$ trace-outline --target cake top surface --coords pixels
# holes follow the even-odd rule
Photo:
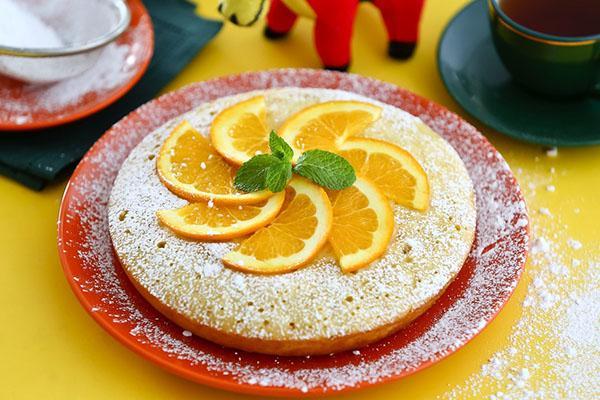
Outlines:
[[[262,339],[306,339],[325,338],[366,331],[394,321],[437,296],[458,273],[471,247],[476,217],[472,184],[463,163],[451,146],[418,119],[401,110],[355,94],[336,90],[285,88],[243,94],[222,98],[204,105],[171,121],[147,136],[126,160],[115,182],[109,205],[109,226],[115,249],[130,276],[167,307],[200,323],[226,332]],[[364,136],[385,140],[405,148],[421,163],[429,178],[432,196],[430,209],[423,213],[394,205],[396,231],[385,255],[367,267],[352,274],[343,274],[327,248],[307,267],[290,273],[268,276],[240,272],[224,267],[220,259],[236,246],[237,242],[208,243],[186,240],[160,226],[156,218],[156,211],[184,206],[187,202],[168,191],[159,180],[155,168],[155,158],[162,143],[176,124],[185,119],[205,135],[215,115],[225,108],[257,94],[266,95],[268,125],[276,129],[290,115],[309,105],[330,100],[359,100],[379,105],[383,110],[382,117],[367,129]]]

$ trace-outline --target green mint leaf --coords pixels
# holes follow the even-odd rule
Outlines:
[[[269,146],[272,154],[281,160],[286,161],[291,161],[293,155],[293,151],[291,147],[286,143],[284,139],[277,135],[275,131],[271,131],[269,138]]]
[[[356,178],[355,171],[349,162],[342,157],[333,153],[321,150],[310,150],[303,153],[299,159],[293,170],[297,174],[309,179],[321,186],[335,190],[340,190],[349,187],[355,182]]]
[[[269,170],[272,166],[277,165],[282,162],[278,158],[268,154],[264,154],[255,156],[243,164],[237,172],[234,181],[234,187],[239,190],[246,192],[255,192],[267,188],[266,178]]]
[[[271,166],[268,170],[266,177],[266,183],[267,187],[271,192],[275,193],[284,190],[292,176],[292,165],[290,161],[286,161],[282,160],[279,164],[275,164]]]

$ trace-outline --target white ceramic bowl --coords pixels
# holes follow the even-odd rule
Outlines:
[[[62,80],[82,73],[94,65],[98,59],[104,47],[119,37],[129,26],[131,14],[124,0],[9,0],[6,4],[4,12],[18,14],[26,11],[34,21],[6,21],[0,28],[0,73],[25,82],[45,83]],[[39,34],[48,29],[55,32],[56,37],[49,41],[48,34]],[[34,46],[41,40],[44,46]],[[14,9],[14,5],[21,8],[18,12]]]

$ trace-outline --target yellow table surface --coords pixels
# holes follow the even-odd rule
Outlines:
[[[7,399],[167,399],[241,399],[245,397],[202,386],[171,375],[123,347],[99,327],[80,306],[63,276],[56,251],[56,218],[65,182],[59,182],[38,193],[0,176],[0,303],[3,309],[0,313],[0,399]],[[436,48],[443,28],[457,11],[467,3],[463,0],[428,0],[421,25],[421,40],[415,56],[409,62],[395,62],[385,56],[386,40],[380,17],[372,4],[362,4],[357,18],[353,44],[354,58],[351,71],[397,84],[435,101],[458,113],[477,126],[505,156],[523,187],[531,214],[534,232],[544,232],[548,236],[556,235],[560,253],[568,255],[575,252],[563,238],[573,237],[582,242],[583,248],[576,252],[583,265],[567,277],[571,289],[563,290],[563,296],[585,283],[584,274],[592,262],[600,259],[598,224],[600,220],[600,148],[560,149],[558,157],[548,158],[540,146],[524,144],[491,131],[467,116],[452,99],[443,86],[436,68]],[[249,30],[226,24],[221,32],[164,91],[171,91],[189,83],[232,73],[281,67],[319,67],[320,63],[313,47],[310,21],[302,20],[287,40],[273,43],[262,39],[262,21]],[[495,320],[473,341],[445,360],[417,374],[397,382],[338,397],[346,399],[359,399],[366,395],[370,399],[428,399],[439,395],[445,398],[451,388],[463,385],[470,375],[479,373],[482,365],[496,352],[506,348],[513,327],[524,313],[536,311],[521,307],[531,279],[544,267],[530,260],[524,277],[511,300]],[[514,367],[539,364],[528,384],[534,387],[546,384],[552,373],[551,348],[532,349],[530,353],[515,357]],[[455,398],[485,398],[499,390],[507,390],[505,383],[484,380],[481,389],[459,391]],[[217,19],[216,1],[204,1],[199,13]],[[541,207],[548,208],[552,217],[537,212]],[[544,189],[551,184],[557,189],[553,192]]]

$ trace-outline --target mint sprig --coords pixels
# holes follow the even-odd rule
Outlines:
[[[355,171],[349,162],[342,157],[336,154],[322,150],[316,149],[304,152],[297,162],[293,169],[295,173],[311,180],[317,184],[324,187],[335,190],[340,190],[350,186],[355,182],[356,178]]]
[[[272,154],[281,160],[291,162],[293,155],[293,149],[286,143],[284,139],[277,135],[275,131],[271,131],[269,138],[269,146]]]
[[[262,154],[253,157],[242,165],[235,176],[234,185],[237,189],[246,192],[254,192],[262,190],[266,188],[266,179],[269,172],[272,168],[276,169],[281,160],[274,156],[269,154]]]
[[[262,154],[253,157],[242,165],[235,176],[234,185],[237,189],[246,192],[254,192],[267,189],[273,192],[279,192],[285,189],[294,172],[304,177],[323,187],[334,190],[340,190],[352,185],[356,179],[355,172],[350,163],[341,156],[327,151],[315,149],[304,152],[298,160],[295,166],[292,166],[293,149],[282,138],[272,131],[269,137],[269,145],[271,154]]]
[[[267,171],[266,182],[266,186],[271,192],[275,193],[284,190],[292,176],[292,164],[288,161],[281,161],[280,159],[279,164],[275,165]]]

